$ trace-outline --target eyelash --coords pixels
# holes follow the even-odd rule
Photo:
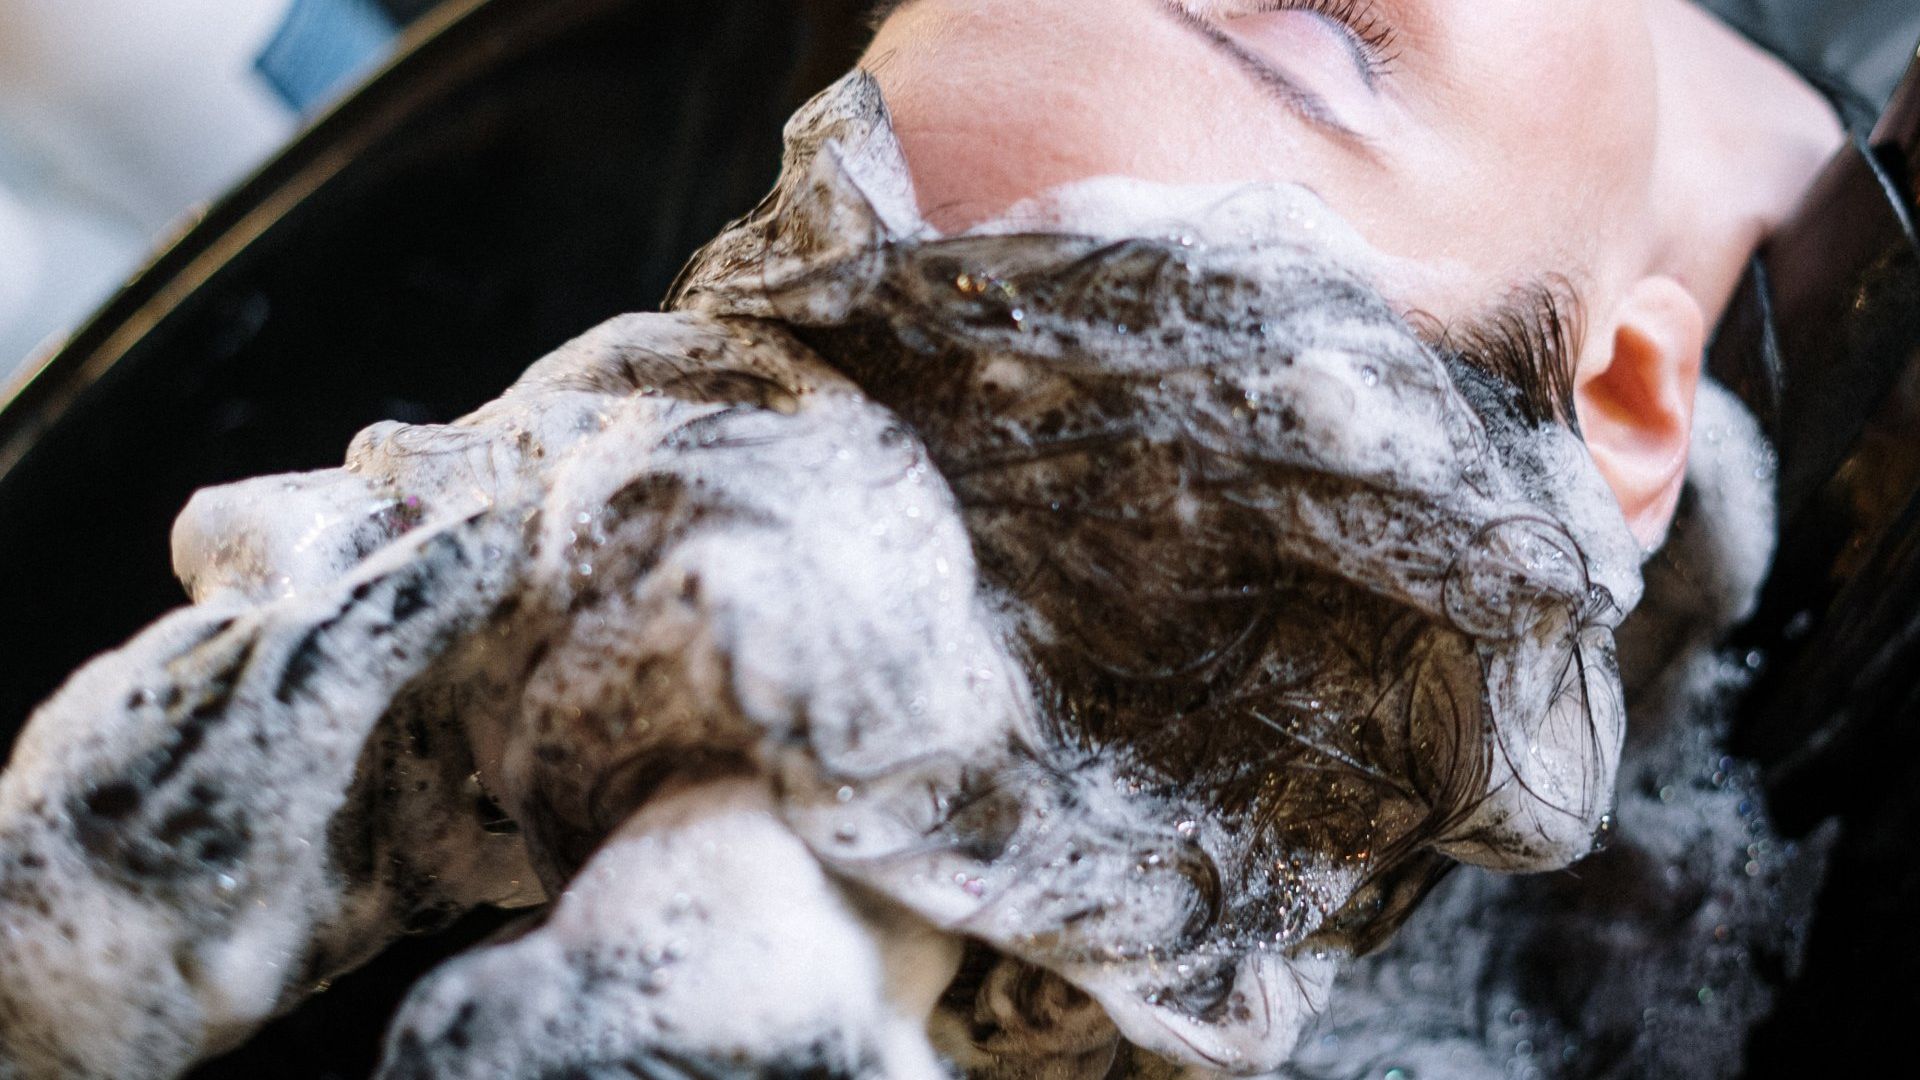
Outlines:
[[[1378,77],[1387,74],[1398,54],[1395,48],[1397,37],[1393,27],[1375,15],[1373,0],[1278,0],[1273,5],[1273,10],[1298,10],[1316,13],[1340,24],[1359,41],[1371,76]]]

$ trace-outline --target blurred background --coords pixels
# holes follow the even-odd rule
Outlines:
[[[391,55],[398,33],[436,5],[437,0],[0,0],[0,386],[31,357],[48,352],[162,244],[187,228],[206,203],[228,190]],[[1708,5],[1806,68],[1843,74],[1868,99],[1883,100],[1909,51],[1900,36],[1875,31],[1914,0],[1857,0],[1851,3],[1797,3],[1790,0],[1706,0]]]
[[[166,530],[193,489],[243,477],[335,465],[352,433],[377,420],[445,421],[491,398],[542,353],[609,316],[656,307],[686,255],[764,193],[777,168],[781,120],[854,61],[866,39],[864,0],[0,0],[0,568],[0,755],[29,711],[76,666],[184,600],[168,566]],[[1897,1033],[1920,1003],[1904,961],[1920,954],[1920,728],[1920,697],[1891,711],[1899,739],[1861,740],[1838,783],[1800,828],[1839,813],[1845,826],[1813,925],[1806,969],[1782,982],[1781,1008],[1748,1044],[1755,1076],[1791,1075],[1809,1047],[1846,1046],[1897,1076],[1914,1072]],[[496,929],[500,917],[481,913],[437,936],[410,940],[196,1075],[194,1080],[347,1080],[367,1075],[397,996],[425,966]],[[1920,0],[1703,0],[1706,5],[1831,89],[1859,128],[1881,111],[1920,37]]]
[[[26,359],[69,330],[141,264],[158,241],[184,228],[198,208],[228,189],[278,149],[303,123],[385,59],[399,30],[432,4],[432,0],[0,0],[0,383]]]
[[[862,0],[0,0],[0,594],[0,758],[29,713],[71,670],[184,600],[168,564],[168,526],[192,490],[231,479],[334,465],[355,431],[375,421],[445,422],[496,396],[538,356],[609,317],[657,307],[689,253],[762,197],[777,171],[784,118],[853,63],[868,36]],[[425,967],[496,929],[504,916],[482,911],[449,928],[436,923],[274,1025],[246,1046],[195,1071],[195,1080],[348,1080],[369,1075],[397,999]]]

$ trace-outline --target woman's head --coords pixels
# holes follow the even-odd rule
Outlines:
[[[1680,0],[1473,0],[914,0],[890,6],[865,63],[882,83],[928,219],[947,231],[960,231],[1062,183],[1110,174],[1181,184],[1280,180],[1304,185],[1366,241],[1357,263],[1390,300],[1440,339],[1533,381],[1547,400],[1570,398],[1589,446],[1641,540],[1653,542],[1671,514],[1681,481],[1702,341],[1760,232],[1787,209],[1838,133],[1819,99],[1783,69]],[[1773,125],[1781,131],[1766,142],[1747,137]]]

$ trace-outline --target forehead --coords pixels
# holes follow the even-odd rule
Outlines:
[[[1111,173],[1167,182],[1290,181],[1309,187],[1387,256],[1424,267],[1426,281],[1381,285],[1404,302],[1444,315],[1485,295],[1487,285],[1586,266],[1597,236],[1621,233],[1651,157],[1656,84],[1641,0],[1344,0],[1303,6],[1357,12],[1393,31],[1393,56],[1358,140],[1342,143],[1277,106],[1271,95],[1166,15],[1170,0],[913,0],[892,11],[868,59],[899,115],[902,138],[937,223],[965,225],[1053,185]]]

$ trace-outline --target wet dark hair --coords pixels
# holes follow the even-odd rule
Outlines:
[[[1447,323],[1425,313],[1416,312],[1407,317],[1416,333],[1446,359],[1478,368],[1514,391],[1513,407],[1530,427],[1559,422],[1580,434],[1574,396],[1577,345],[1583,336],[1584,308],[1578,293],[1566,277],[1555,275],[1515,288],[1488,312]]]
[[[1582,337],[1584,311],[1578,294],[1567,277],[1552,275],[1513,289],[1503,300],[1483,314],[1447,323],[1419,311],[1408,316],[1415,330],[1431,347],[1451,361],[1462,362],[1487,372],[1517,393],[1514,404],[1522,419],[1532,427],[1559,421],[1580,435],[1574,397],[1575,349]],[[915,0],[876,0],[869,7],[869,22],[874,29]]]

